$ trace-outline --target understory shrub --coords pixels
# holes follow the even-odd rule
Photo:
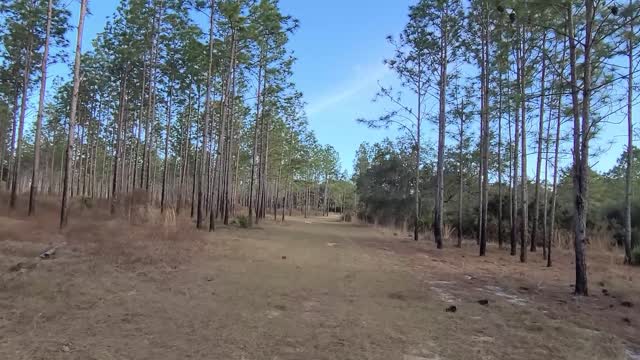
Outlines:
[[[236,219],[238,224],[241,228],[248,228],[249,226],[249,222],[248,217],[243,215],[239,215]]]

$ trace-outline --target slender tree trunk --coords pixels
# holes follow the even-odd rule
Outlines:
[[[17,201],[18,183],[20,175],[21,166],[22,148],[24,125],[28,95],[29,82],[31,73],[32,45],[33,40],[31,34],[29,34],[26,49],[26,59],[23,77],[22,93],[18,129],[17,141],[15,159],[12,173],[11,184],[10,209],[15,209]]]
[[[325,182],[323,200],[323,216],[328,216],[328,189],[329,183],[328,174],[325,173]]]
[[[248,219],[249,226],[253,225],[253,193],[255,173],[257,150],[258,152],[258,130],[260,115],[260,107],[262,92],[261,84],[262,76],[262,64],[261,62],[258,71],[258,84],[257,88],[256,111],[256,117],[254,125],[253,143],[251,161],[251,173],[249,181],[250,182],[249,189]]]
[[[55,164],[55,160],[56,150],[55,143],[51,142],[50,167],[50,172],[48,178],[49,178],[48,189],[48,194],[50,195],[53,193],[55,176],[54,170]]]
[[[234,186],[232,196],[233,202],[232,213],[234,217],[236,214],[236,203],[242,201],[239,199],[242,195],[238,195],[239,179],[239,172],[240,152],[240,148],[239,139],[238,141],[236,153],[234,176]]]
[[[232,159],[232,151],[234,146],[235,118],[236,77],[236,55],[236,34],[234,29],[232,36],[231,72],[231,94],[228,101],[229,107],[228,119],[229,124],[228,128],[229,130],[227,138],[228,143],[226,147],[225,174],[224,201],[225,204],[223,216],[223,225],[229,225],[229,214],[234,202],[233,196],[232,196],[234,189],[228,189],[233,184],[233,180],[231,170]]]
[[[624,230],[625,264],[631,264],[633,260],[631,256],[632,222],[631,219],[631,206],[632,190],[631,186],[633,163],[633,120],[632,116],[633,110],[633,81],[634,41],[633,37],[635,32],[631,21],[628,42],[627,41],[628,51],[627,55],[628,59],[628,70],[627,113],[627,147],[625,185],[625,213]],[[632,0],[629,0],[629,6],[632,7]]]
[[[118,202],[119,198],[118,194],[121,189],[118,182],[119,174],[119,169],[121,160],[122,146],[122,139],[124,111],[126,100],[126,90],[127,82],[126,75],[122,75],[120,91],[120,101],[118,117],[116,127],[116,132],[114,148],[113,168],[113,172],[111,194],[111,202],[110,211],[111,215],[114,215],[118,206]]]
[[[577,48],[573,20],[572,7],[568,6],[568,19],[570,59],[571,87],[573,122],[573,163],[572,176],[574,191],[574,231],[575,265],[576,274],[575,295],[588,295],[587,274],[587,268],[585,252],[586,232],[586,198],[587,194],[586,181],[586,164],[588,160],[583,157],[589,153],[584,142],[589,134],[580,134],[588,126],[590,103],[590,84],[591,80],[590,45],[592,34],[593,0],[586,0],[585,14],[586,18],[584,49],[584,68],[582,110],[582,120],[581,118],[580,101],[578,97],[578,67],[576,58]]]
[[[72,156],[74,143],[74,131],[76,114],[78,102],[80,81],[80,69],[82,38],[84,24],[84,20],[86,12],[87,0],[81,0],[79,22],[77,34],[74,69],[74,79],[69,122],[68,142],[66,151],[66,155],[64,176],[64,180],[61,209],[60,226],[62,228],[68,224],[69,199],[70,185],[70,174],[72,170],[73,162]]]
[[[30,192],[28,215],[30,216],[35,214],[36,207],[35,206],[38,188],[36,184],[38,176],[40,157],[41,135],[41,131],[44,108],[44,99],[46,91],[47,75],[47,65],[49,46],[49,40],[51,28],[51,20],[52,16],[53,0],[49,0],[48,3],[47,20],[44,50],[42,57],[41,73],[41,84],[40,89],[38,110],[36,122],[36,129],[34,147],[34,159],[32,173]],[[2,159],[0,156],[0,168],[2,168]],[[4,147],[2,143],[0,146]]]
[[[132,178],[133,184],[133,188],[137,190],[137,183],[139,147],[142,140],[142,129],[144,114],[145,87],[146,85],[146,56],[143,55],[143,65],[141,86],[140,105],[139,115],[137,123],[137,133],[134,154],[134,162]],[[143,173],[142,168],[144,164],[144,159],[143,159],[140,173]],[[140,186],[142,186],[142,181],[140,181]]]
[[[463,196],[464,192],[463,173],[463,167],[464,135],[464,130],[465,116],[464,112],[465,106],[463,97],[461,104],[461,112],[459,132],[459,146],[458,150],[459,174],[459,185],[458,208],[458,220],[457,243],[457,247],[462,248],[463,226]]]
[[[415,171],[415,188],[414,195],[415,199],[414,224],[414,241],[419,241],[420,213],[420,178],[421,146],[421,130],[422,108],[422,67],[419,59],[418,61],[418,88],[416,124],[416,142],[415,146],[416,148]]]
[[[76,189],[75,196],[84,196],[81,192],[81,183],[83,175],[83,167],[85,160],[84,154],[86,149],[85,138],[86,127],[82,125],[84,114],[80,109],[79,111],[78,117],[79,121],[78,128],[78,133],[80,134],[79,143],[79,150],[77,153],[78,161]]]
[[[188,96],[187,111],[187,115],[185,121],[185,127],[183,130],[183,135],[186,133],[185,137],[183,141],[183,153],[181,153],[182,159],[182,165],[180,173],[180,182],[177,200],[176,210],[176,214],[180,214],[183,203],[183,195],[185,183],[185,179],[187,175],[188,168],[189,146],[190,145],[191,129],[192,103],[191,92],[189,90]]]
[[[518,80],[520,93],[521,111],[521,184],[522,209],[521,207],[520,252],[520,262],[526,262],[527,253],[526,249],[528,233],[528,192],[527,163],[527,153],[526,112],[526,92],[525,88],[526,84],[525,57],[525,41],[524,37],[526,33],[523,25],[521,32],[519,56],[518,69],[519,78]]]
[[[210,220],[209,231],[215,231],[215,223],[216,213],[220,211],[220,207],[224,205],[221,197],[223,194],[222,188],[223,184],[223,170],[226,151],[226,131],[227,113],[226,102],[229,96],[229,83],[228,79],[231,75],[229,71],[227,80],[225,82],[220,103],[221,105],[220,130],[218,135],[216,157],[213,170],[214,174],[214,188],[212,192],[213,196],[211,204]]]
[[[0,185],[4,179],[4,165],[5,151],[7,146],[7,142],[6,135],[8,135],[8,128],[5,128],[3,123],[0,120]],[[8,122],[6,126],[9,126]],[[7,121],[8,119],[8,114],[7,116]]]
[[[562,95],[560,94],[557,101],[557,113],[555,135],[555,145],[554,154],[552,196],[550,234],[547,248],[547,267],[551,267],[552,263],[552,256],[551,258],[553,242],[556,237],[555,225],[556,215],[557,189],[559,152],[562,112]],[[564,55],[566,51],[566,43],[563,50],[563,59],[562,64],[564,64]]]
[[[443,237],[444,187],[444,155],[445,143],[446,121],[446,97],[447,75],[447,64],[448,60],[447,47],[448,46],[445,19],[446,15],[442,14],[440,23],[441,29],[440,50],[439,97],[438,137],[437,173],[436,180],[436,194],[434,214],[434,223],[433,230],[437,249],[442,249],[443,245]]]
[[[165,133],[164,159],[163,172],[162,186],[161,201],[161,213],[164,213],[165,208],[166,196],[167,180],[168,172],[169,142],[171,126],[172,86],[172,79],[169,82],[169,95],[167,107],[167,117]]]
[[[521,104],[520,101],[516,101],[515,111],[514,128],[513,155],[513,172],[512,176],[513,182],[511,191],[512,195],[511,212],[513,220],[513,223],[511,227],[510,240],[510,252],[511,256],[515,256],[517,251],[517,239],[518,229],[520,225],[519,216],[518,187],[519,154],[520,130],[519,120],[520,116],[520,108]]]
[[[195,213],[196,195],[197,176],[201,170],[199,168],[199,164],[198,159],[199,153],[198,144],[196,140],[196,145],[194,151],[193,177],[192,181],[191,202],[190,217],[193,218]]]
[[[7,155],[8,159],[7,164],[8,173],[7,177],[6,186],[7,192],[11,189],[13,165],[15,158],[15,146],[17,130],[18,112],[18,101],[20,93],[20,83],[17,79],[19,76],[19,72],[20,71],[16,70],[13,75],[16,79],[14,95],[12,110],[12,117],[11,136]]]
[[[541,82],[541,88],[539,110],[538,139],[537,150],[536,173],[536,180],[534,192],[534,216],[531,237],[530,251],[535,252],[536,250],[539,226],[540,200],[540,186],[541,174],[542,152],[542,147],[544,128],[544,114],[545,98],[546,76],[546,58],[545,54],[546,50],[546,31],[544,31],[542,41],[542,59]],[[545,241],[543,233],[543,243]]]
[[[198,229],[201,229],[203,225],[204,215],[205,210],[203,200],[203,195],[205,176],[208,167],[207,142],[209,124],[211,92],[211,80],[213,68],[214,32],[215,4],[215,0],[210,0],[209,29],[209,52],[207,78],[205,101],[205,109],[203,119],[203,134],[200,173],[198,177],[198,191],[196,225]]]
[[[275,190],[275,194],[273,204],[273,213],[274,221],[277,221],[277,212],[279,192],[280,180],[281,180],[283,164],[284,154],[284,143],[281,145],[282,149],[279,166],[277,180],[276,178]],[[284,206],[284,202],[282,205]],[[286,188],[285,191],[286,193]]]
[[[499,249],[503,249],[503,189],[502,164],[503,160],[502,153],[502,127],[503,105],[503,82],[502,73],[500,73],[498,87],[499,96],[498,105],[498,140],[497,148],[498,182],[498,241]]]
[[[482,142],[482,163],[481,206],[482,206],[481,213],[480,242],[480,256],[486,256],[488,215],[488,180],[490,128],[489,123],[489,69],[488,59],[489,55],[489,32],[488,28],[483,28],[482,65],[482,90],[483,94],[482,99],[482,113],[481,120],[483,123]]]
[[[549,107],[549,115],[547,119],[546,131],[545,140],[545,154],[544,177],[543,209],[543,239],[542,243],[543,247],[543,259],[547,259],[547,244],[549,243],[548,212],[548,200],[549,176],[548,178],[549,167],[550,135],[552,119],[551,112],[552,114],[551,104]],[[552,84],[556,82],[556,76],[553,76],[552,80]]]

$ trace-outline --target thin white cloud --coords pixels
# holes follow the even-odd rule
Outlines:
[[[372,90],[370,94],[366,94],[372,96],[377,89],[377,82],[386,76],[389,71],[387,67],[381,63],[365,65],[358,65],[354,66],[353,73],[350,80],[340,85],[332,91],[321,96],[316,99],[312,99],[306,109],[308,115],[312,116],[337,105],[349,99],[363,91],[370,89]],[[375,86],[375,90],[371,89]]]

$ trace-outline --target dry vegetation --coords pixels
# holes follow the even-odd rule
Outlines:
[[[630,359],[640,348],[640,303],[640,269],[624,267],[618,254],[590,251],[590,277],[595,296],[572,297],[572,254],[557,248],[554,267],[546,269],[540,257],[532,255],[526,265],[491,246],[487,258],[479,258],[473,242],[457,250],[448,242],[443,251],[434,250],[431,243],[412,241],[407,233],[341,222],[336,218],[291,218],[284,224],[267,222],[259,228],[219,227],[215,234],[194,231],[189,219],[150,211],[134,224],[124,219],[100,220],[108,217],[99,203],[87,210],[80,201],[74,204],[72,222],[67,230],[58,233],[55,207],[43,203],[37,218],[29,219],[4,213],[0,218],[0,359],[412,359]],[[52,246],[60,246],[53,260],[39,260],[38,254]],[[444,311],[454,305],[456,312]]]

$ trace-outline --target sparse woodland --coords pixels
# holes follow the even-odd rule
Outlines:
[[[403,228],[417,240],[427,233],[438,249],[462,244],[463,239],[476,240],[480,257],[506,248],[523,263],[531,256],[543,256],[551,267],[555,248],[570,245],[575,253],[575,294],[588,296],[587,253],[591,243],[602,240],[624,251],[624,263],[640,262],[640,152],[633,142],[639,136],[632,117],[638,97],[640,2],[603,0],[568,1],[526,0],[417,1],[409,10],[405,30],[388,38],[395,51],[384,62],[397,77],[399,87],[381,87],[375,101],[386,102],[392,110],[374,119],[358,119],[365,126],[397,129],[399,137],[376,144],[363,143],[357,153],[352,177],[343,172],[335,148],[318,143],[305,114],[305,99],[291,78],[295,55],[287,45],[300,23],[280,10],[278,0],[123,0],[103,30],[93,39],[83,38],[84,21],[90,21],[91,1],[9,0],[0,4],[0,169],[9,212],[16,212],[25,203],[29,215],[38,213],[38,198],[54,198],[60,203],[60,228],[68,227],[78,207],[105,206],[113,217],[134,219],[157,209],[193,219],[193,227],[214,232],[216,224],[252,226],[267,218],[282,221],[291,216],[342,214],[343,218]],[[599,147],[613,122],[629,124],[623,152],[612,170],[600,174],[591,169],[606,150]],[[68,64],[68,76],[52,79],[46,72],[54,64]],[[79,23],[71,23],[70,7],[76,7]],[[84,42],[92,42],[90,51],[81,51]],[[66,41],[67,33],[74,33],[74,43]]]
[[[640,359],[640,151],[637,121],[640,21],[640,0],[409,0],[330,0],[0,0],[0,359],[84,360],[89,359],[340,359],[351,360],[586,359]],[[340,64],[361,61],[359,51],[341,51],[363,36],[380,43],[380,79],[369,79],[345,100],[334,80],[344,74],[324,60],[340,51]],[[329,86],[352,115],[320,124],[330,111],[314,109],[308,77],[318,86]],[[333,73],[300,71],[310,45],[324,55],[320,60]],[[327,14],[353,19],[350,35]],[[107,2],[115,8],[113,15],[91,13]],[[324,142],[326,128],[339,133],[332,146]],[[345,161],[344,146],[357,148],[353,163]],[[373,27],[396,33],[371,35],[362,21]],[[377,103],[361,107],[364,91]],[[360,131],[381,136],[374,141],[364,138]],[[299,38],[327,42],[300,45]]]
[[[601,242],[624,250],[624,263],[640,263],[640,166],[640,152],[632,141],[639,136],[633,122],[633,109],[637,105],[638,39],[640,4],[636,1],[419,1],[409,9],[409,19],[402,33],[388,37],[396,52],[385,62],[401,82],[400,89],[382,86],[375,100],[389,104],[390,111],[375,119],[358,119],[372,128],[396,128],[401,136],[377,144],[362,143],[357,153],[354,176],[359,201],[358,216],[365,221],[411,228],[417,241],[420,233],[429,233],[439,249],[445,237],[461,247],[463,237],[477,240],[480,257],[488,253],[487,243],[491,241],[526,263],[528,256],[543,256],[552,267],[554,247],[570,245],[575,251],[576,277],[575,294],[588,295],[586,252],[590,243]],[[596,173],[590,166],[600,160],[610,143],[623,141],[625,147],[611,170],[605,173]],[[626,138],[611,139],[608,127],[621,122],[627,124]],[[424,141],[425,127],[434,134]]]
[[[12,210],[18,201],[29,201],[29,214],[36,212],[38,195],[62,196],[60,227],[64,227],[73,216],[68,205],[75,198],[90,206],[97,199],[107,200],[113,216],[127,216],[147,206],[188,214],[196,220],[196,227],[214,230],[216,220],[226,224],[243,208],[249,224],[258,222],[269,214],[282,219],[289,215],[343,211],[346,203],[353,204],[353,188],[338,170],[338,155],[332,147],[319,145],[306,120],[302,96],[291,81],[291,67],[295,59],[286,44],[298,25],[296,19],[281,13],[275,1],[122,1],[113,17],[95,39],[82,39],[82,23],[91,4],[81,1],[80,24],[70,24],[68,6],[76,6],[76,2],[18,0],[2,4],[2,82],[0,158]],[[47,64],[65,60],[72,65],[72,77],[66,82],[52,84],[46,77]],[[34,124],[25,124],[31,97],[40,92]],[[77,30],[77,44],[65,44],[63,34]],[[85,53],[77,51],[82,41],[92,41],[92,50]],[[50,93],[50,101],[45,102],[45,92]]]

